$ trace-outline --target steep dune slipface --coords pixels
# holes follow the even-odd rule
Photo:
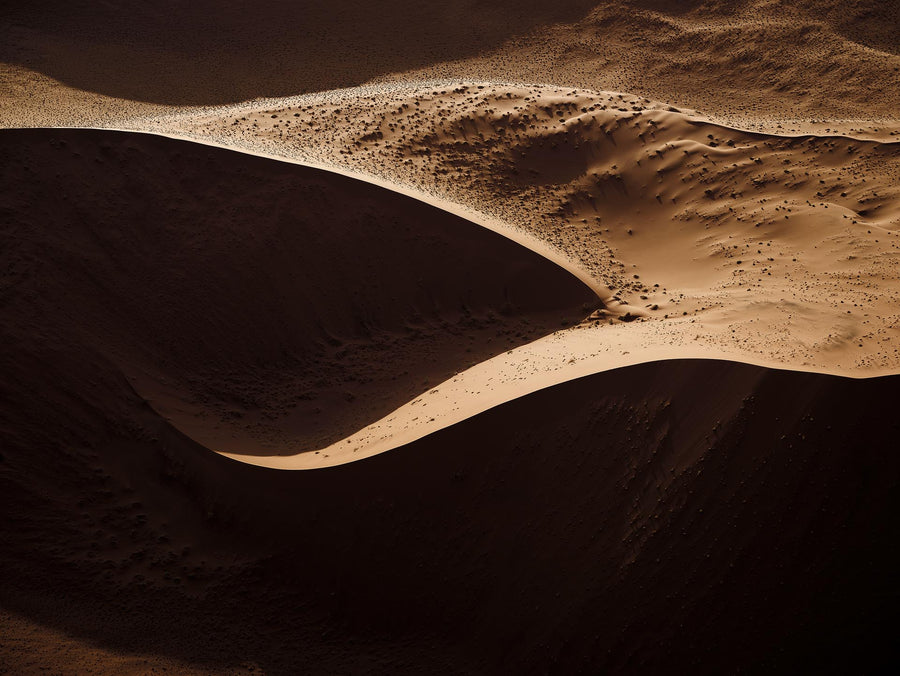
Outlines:
[[[20,402],[16,417],[5,417],[0,509],[19,517],[0,521],[0,602],[38,631],[45,624],[85,645],[87,664],[115,673],[126,654],[155,655],[175,673],[194,665],[220,673],[248,664],[269,673],[574,673],[871,672],[891,664],[897,605],[897,483],[900,479],[894,410],[900,390],[896,377],[850,380],[711,361],[667,361],[602,373],[526,396],[403,448],[347,465],[310,472],[277,472],[232,462],[187,440],[151,410],[103,362],[63,371],[37,395],[4,379],[5,394]],[[15,667],[35,658],[27,642],[0,646],[5,663]],[[111,398],[102,407],[89,405],[100,391]]]
[[[294,453],[324,445],[380,417],[463,368],[581,318],[599,303],[594,293],[566,271],[524,247],[461,218],[378,187],[312,169],[170,139],[115,132],[63,130],[4,131],[3,190],[6,281],[3,297],[6,358],[25,381],[29,376],[16,355],[58,350],[106,355],[152,405],[192,437],[216,449],[265,454]]]

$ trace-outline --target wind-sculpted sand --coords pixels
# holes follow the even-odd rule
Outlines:
[[[605,307],[580,324],[463,373],[314,458],[272,459],[273,466],[315,467],[327,456],[330,464],[389,449],[527,392],[597,371],[660,358],[729,358],[765,365],[862,377],[897,372],[898,288],[891,274],[898,262],[900,144],[867,136],[771,135],[715,125],[665,105],[625,95],[541,87],[445,84],[357,90],[134,121],[135,125],[347,171],[451,205],[464,205],[499,225],[499,230],[541,241],[607,291]],[[422,415],[420,407],[430,401],[430,414]]]
[[[731,124],[776,126],[801,121],[852,121],[870,127],[897,126],[900,91],[900,56],[896,45],[898,0],[572,0],[550,3],[535,0],[427,3],[408,0],[386,0],[375,5],[357,0],[294,3],[260,0],[251,8],[236,0],[196,0],[192,2],[118,0],[101,4],[83,1],[36,0],[8,8],[0,18],[0,60],[6,95],[0,94],[0,120],[6,124],[93,125],[150,107],[233,103],[258,98],[321,92],[365,84],[441,80],[547,83],[568,87],[622,91],[697,110]]]
[[[20,351],[39,360],[44,352],[61,348],[106,356],[157,411],[171,419],[187,434],[217,450],[268,455],[313,451],[359,429],[469,366],[582,319],[603,304],[590,288],[554,263],[498,234],[413,199],[338,175],[182,141],[111,131],[65,130],[5,130],[0,135],[7,153],[1,172],[11,216],[5,222],[7,286],[4,332],[10,369],[22,368]],[[46,340],[33,339],[37,326]]]
[[[261,105],[171,119],[156,126],[368,174],[475,208],[548,243],[653,320],[690,316],[700,340],[787,363],[837,371],[896,371],[898,354],[890,342],[896,331],[897,288],[891,280],[900,245],[895,239],[900,220],[900,143],[852,136],[765,135],[715,125],[652,102],[627,96],[543,87],[448,86],[368,96],[354,91],[286,102],[279,106]],[[675,321],[674,335],[690,331]]]
[[[121,673],[124,656],[169,673],[422,673],[720,672],[730,669],[837,673],[881,669],[893,663],[894,573],[900,560],[897,544],[896,376],[856,380],[713,361],[663,361],[610,371],[531,394],[388,453],[336,467],[305,472],[273,471],[233,462],[191,442],[147,406],[107,364],[68,363],[65,354],[49,356],[28,372],[43,394],[15,393],[20,405],[1,424],[17,433],[5,436],[1,506],[19,517],[5,523],[0,563],[4,584],[3,660],[15,673],[54,663],[60,671]],[[100,391],[115,407],[95,405]]]
[[[900,7],[895,0],[771,0],[499,2],[160,2],[39,0],[0,11],[0,618],[0,674],[412,674],[895,673],[900,564],[896,403],[900,392]]]

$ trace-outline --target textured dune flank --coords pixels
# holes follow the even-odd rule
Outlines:
[[[606,290],[606,307],[581,324],[470,370],[326,451],[333,463],[394,447],[527,392],[603,369],[660,358],[714,357],[860,377],[897,372],[898,288],[893,274],[898,262],[900,143],[851,127],[842,135],[780,135],[746,131],[714,124],[666,105],[630,96],[564,88],[449,84],[353,90],[139,120],[136,125],[352,172],[453,204],[463,204],[492,219],[513,236],[524,234],[549,245]],[[265,463],[280,467],[315,467],[320,460],[301,457],[289,462],[278,459]]]
[[[900,394],[900,5],[894,0],[716,0],[363,2],[38,0],[0,11],[0,522],[0,673],[121,674],[548,674],[895,673],[900,566],[896,403]]]

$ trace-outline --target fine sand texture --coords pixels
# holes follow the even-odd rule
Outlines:
[[[204,113],[138,120],[134,124],[361,173],[472,208],[546,243],[612,291],[611,299],[656,325],[652,329],[675,342],[684,340],[782,365],[853,375],[895,372],[900,366],[896,344],[900,296],[894,273],[900,261],[900,143],[890,134],[874,139],[870,133],[820,134],[759,133],[715,124],[657,102],[633,96],[544,86],[520,87],[486,84],[353,90],[254,105],[232,106]]]
[[[900,516],[900,0],[449,0],[445,1],[33,0],[0,8],[0,674],[239,676],[431,674],[898,674]]]

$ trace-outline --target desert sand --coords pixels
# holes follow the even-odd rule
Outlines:
[[[846,1],[378,3],[74,2],[39,1],[0,13],[0,442],[0,673],[367,674],[400,673],[887,673],[896,669],[898,482],[896,403],[900,391],[900,7],[896,2]]]

